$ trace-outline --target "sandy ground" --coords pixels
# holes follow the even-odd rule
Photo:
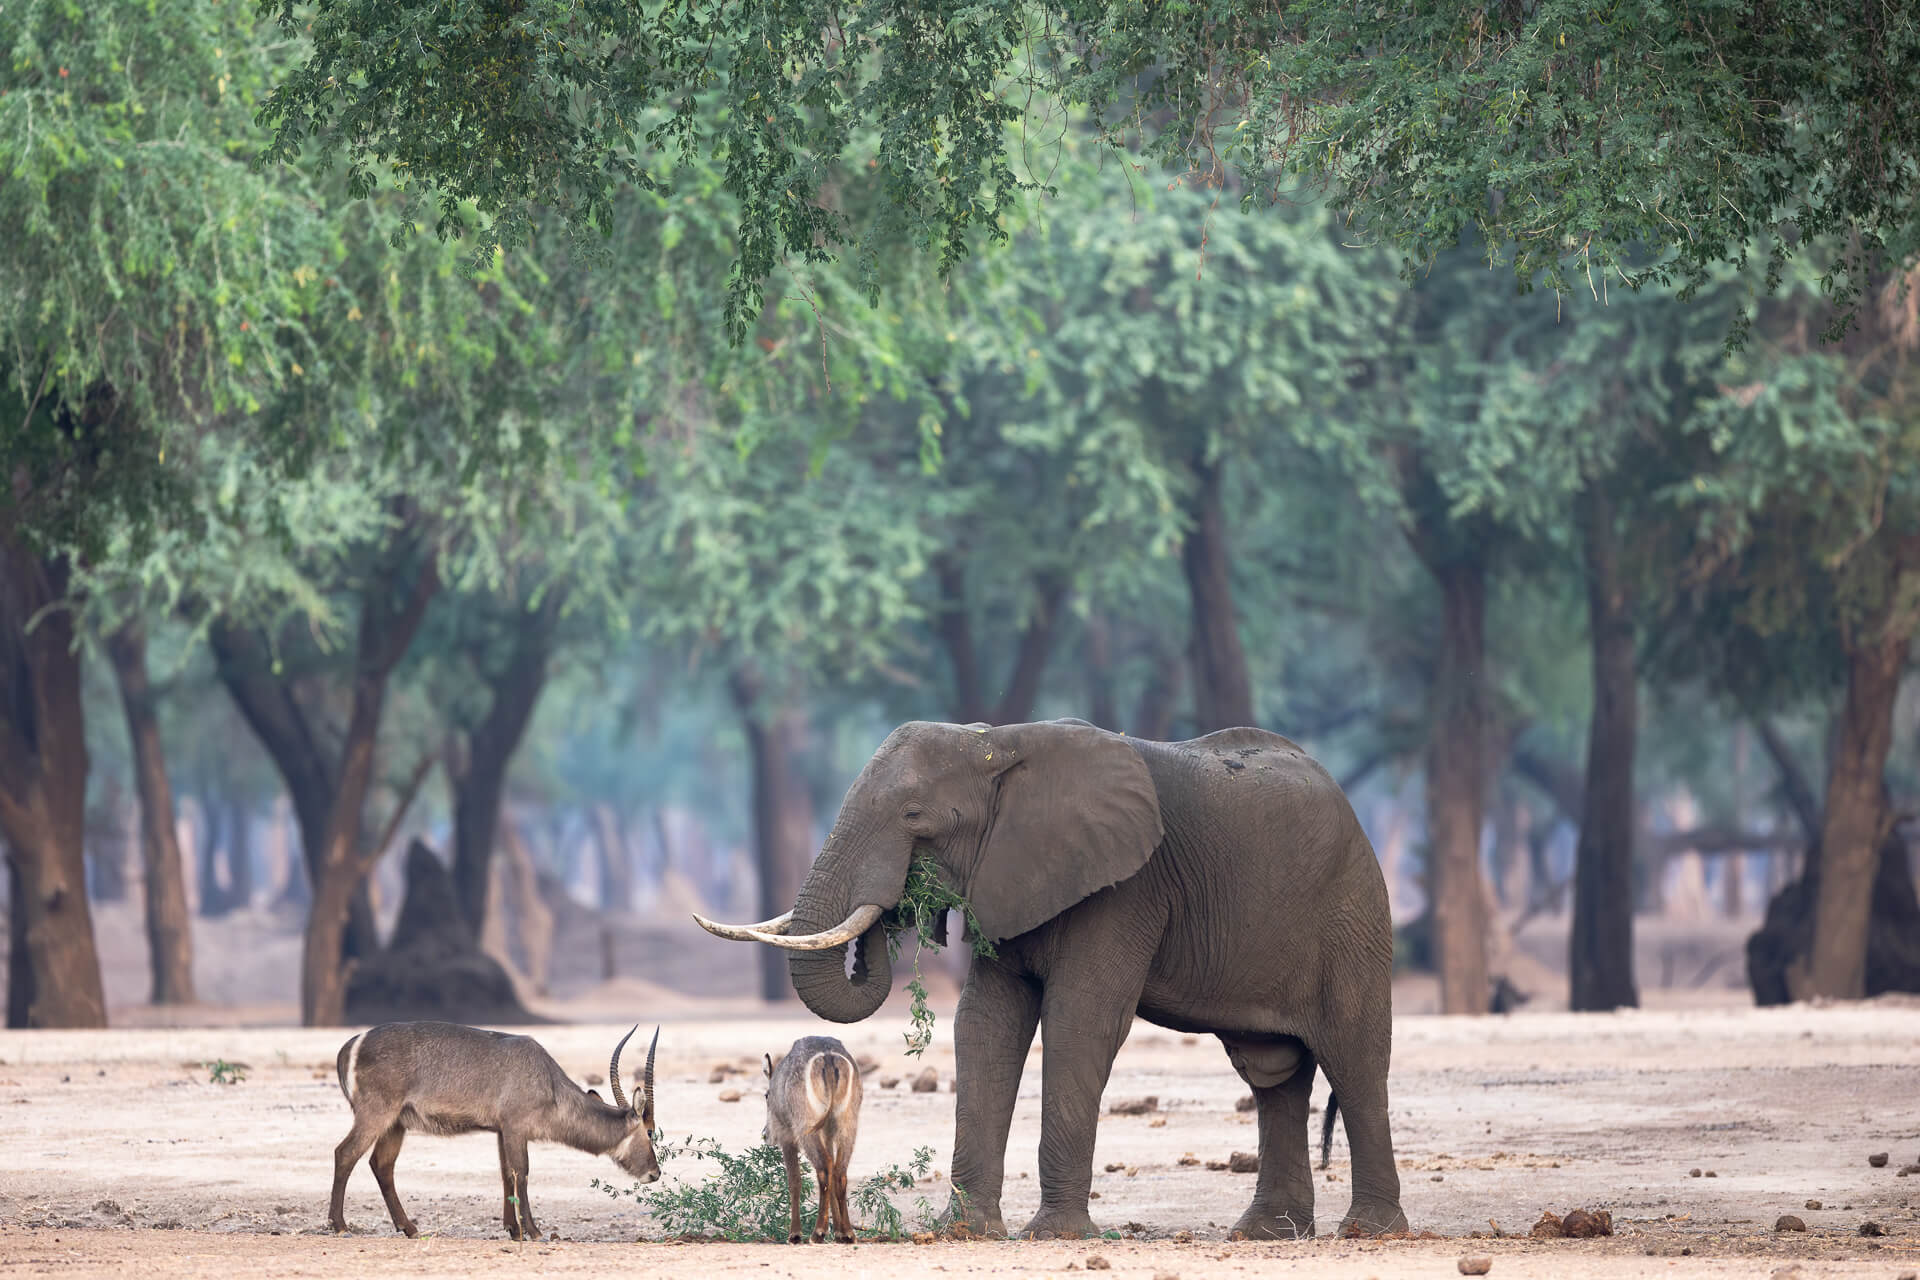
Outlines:
[[[266,1275],[475,1275],[502,1272],[851,1276],[897,1274],[905,1267],[998,1276],[1059,1275],[1103,1254],[1115,1275],[1453,1276],[1462,1254],[1491,1255],[1494,1276],[1768,1276],[1797,1262],[1803,1275],[1896,1277],[1920,1270],[1920,1178],[1897,1175],[1920,1158],[1920,1000],[1885,1000],[1830,1008],[1671,1008],[1596,1017],[1549,1013],[1482,1019],[1405,1016],[1397,1022],[1392,1101],[1406,1208],[1415,1228],[1446,1240],[1248,1244],[1224,1239],[1251,1194],[1253,1176],[1206,1170],[1203,1162],[1256,1146],[1251,1120],[1233,1107],[1244,1091],[1216,1043],[1139,1025],[1117,1062],[1108,1100],[1157,1094],[1157,1114],[1104,1118],[1095,1163],[1095,1221],[1131,1237],[1084,1243],[957,1243],[802,1247],[633,1244],[660,1231],[631,1201],[609,1201],[592,1181],[624,1181],[610,1162],[552,1146],[535,1149],[530,1200],[562,1243],[518,1246],[499,1238],[493,1139],[411,1138],[397,1168],[400,1193],[426,1235],[414,1242],[394,1237],[364,1166],[349,1187],[350,1238],[322,1233],[333,1147],[348,1125],[332,1062],[344,1034],[275,1027],[0,1034],[0,1278],[31,1274]],[[660,1121],[671,1136],[710,1135],[733,1150],[755,1143],[765,1114],[754,1074],[708,1083],[716,1065],[747,1065],[821,1025],[804,1016],[743,1012],[724,1018],[661,1015]],[[918,1066],[899,1051],[905,1019],[891,1011],[840,1033],[856,1053],[874,1055],[854,1179],[930,1145],[942,1170],[952,1145],[950,1010],[926,1059],[943,1081],[934,1095],[877,1086]],[[1039,1050],[1035,1050],[1010,1143],[1006,1218],[1017,1225],[1038,1203]],[[1544,1210],[1578,1207],[1609,1209],[1617,1235],[1588,1242],[1472,1239],[1472,1232],[1524,1232]],[[580,1079],[599,1072],[619,1026],[541,1027],[539,1036]],[[1347,1202],[1344,1142],[1337,1142],[1318,1206],[1321,1230],[1332,1230]],[[208,1062],[246,1063],[244,1083],[211,1084]],[[899,1199],[944,1205],[945,1181],[932,1178]],[[1805,1234],[1775,1234],[1774,1219],[1789,1212],[1805,1220]],[[701,1176],[703,1165],[674,1161],[667,1179]],[[1887,1233],[1869,1240],[1857,1232],[1870,1219]]]

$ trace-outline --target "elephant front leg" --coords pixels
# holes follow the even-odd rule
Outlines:
[[[1022,1072],[1039,1020],[1040,998],[1036,987],[995,959],[975,957],[959,1002],[955,1023],[956,1083],[956,1131],[951,1173],[950,1220],[982,1235],[1006,1236],[1001,1209],[1006,1145]]]
[[[1309,1102],[1316,1062],[1302,1042],[1291,1038],[1275,1043],[1226,1042],[1228,1056],[1239,1075],[1251,1086],[1257,1108],[1260,1164],[1253,1202],[1232,1228],[1249,1239],[1296,1239],[1314,1236],[1314,1189],[1309,1150]]]
[[[1042,1204],[1022,1234],[1032,1238],[1086,1238],[1098,1235],[1088,1209],[1100,1103],[1116,1055],[1129,1032],[1137,1004],[1137,990],[1122,980],[1102,989],[1099,983],[1048,984],[1043,1002],[1042,1021],[1044,1029],[1042,1134],[1039,1155]]]

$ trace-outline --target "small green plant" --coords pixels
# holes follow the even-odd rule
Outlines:
[[[206,1064],[210,1071],[209,1082],[222,1085],[233,1085],[244,1081],[248,1068],[247,1064],[218,1059]]]
[[[668,1238],[750,1242],[785,1239],[790,1222],[784,1160],[777,1148],[763,1144],[737,1154],[726,1151],[713,1138],[689,1138],[681,1144],[655,1147],[659,1163],[686,1156],[716,1164],[717,1172],[701,1180],[655,1190],[636,1184],[622,1189],[594,1178],[591,1186],[613,1198],[630,1198],[656,1218]],[[867,1223],[857,1233],[864,1240],[895,1240],[909,1233],[905,1218],[891,1199],[893,1191],[909,1189],[929,1173],[933,1153],[930,1147],[920,1147],[906,1168],[894,1164],[868,1177],[849,1197],[857,1217]],[[818,1217],[814,1183],[802,1162],[802,1204],[814,1207],[810,1217]],[[929,1228],[938,1230],[939,1220],[923,1196],[916,1205],[917,1217]]]
[[[965,922],[965,933],[976,956],[993,957],[996,951],[981,929],[968,901],[943,881],[937,862],[927,854],[917,854],[911,862],[900,901],[889,916],[888,931],[889,958],[898,958],[902,935],[911,930],[915,934],[921,950],[941,950],[942,942],[941,924],[947,911],[960,911]],[[927,992],[919,970],[919,956],[916,952],[913,975],[906,987],[910,997],[910,1030],[904,1034],[908,1056],[919,1056],[932,1042],[935,1018],[927,1004]]]

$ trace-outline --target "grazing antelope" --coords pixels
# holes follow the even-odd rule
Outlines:
[[[824,1239],[831,1219],[838,1242],[851,1243],[854,1229],[847,1201],[847,1172],[856,1137],[863,1090],[860,1074],[852,1056],[837,1038],[812,1036],[798,1039],[777,1065],[766,1056],[768,1118],[764,1136],[783,1152],[790,1205],[789,1243],[800,1243],[802,1186],[798,1157],[803,1150],[819,1178],[820,1205],[811,1239],[817,1244]]]
[[[503,1225],[516,1241],[540,1236],[527,1196],[528,1141],[556,1141],[593,1154],[605,1154],[642,1183],[659,1179],[654,1146],[654,1061],[658,1029],[648,1050],[640,1100],[630,1107],[619,1082],[620,1055],[633,1029],[615,1047],[607,1076],[613,1104],[576,1085],[546,1050],[530,1038],[442,1022],[384,1023],[346,1041],[337,1057],[339,1084],[354,1113],[353,1127],[336,1149],[329,1224],[335,1232],[345,1232],[344,1193],[351,1170],[371,1147],[371,1166],[396,1229],[413,1238],[418,1230],[401,1205],[393,1181],[394,1166],[408,1130],[446,1136],[482,1131],[497,1133],[503,1188]]]

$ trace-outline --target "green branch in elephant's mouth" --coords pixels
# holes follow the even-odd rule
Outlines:
[[[899,903],[883,918],[890,958],[897,958],[904,933],[913,932],[922,950],[942,948],[942,924],[946,911],[960,911],[965,922],[965,934],[976,956],[994,957],[993,943],[985,937],[967,900],[943,881],[937,861],[921,853],[912,859]],[[926,1002],[926,990],[919,971],[916,952],[914,974],[907,987],[910,997],[910,1030],[904,1034],[909,1056],[917,1056],[931,1044],[935,1019]]]

